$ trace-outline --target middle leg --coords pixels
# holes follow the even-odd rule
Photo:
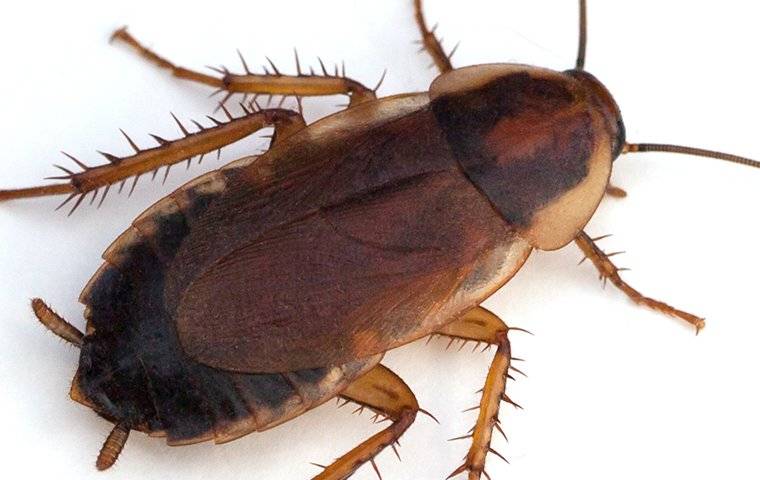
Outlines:
[[[373,458],[388,446],[393,446],[414,421],[419,408],[417,401],[413,393],[400,377],[384,366],[378,365],[350,385],[341,395],[346,400],[356,403],[386,417],[392,421],[390,426],[366,440],[325,468],[323,472],[316,476],[313,480],[343,480],[352,475],[355,470],[365,463],[370,462],[377,472],[378,470]]]
[[[262,74],[252,73],[241,54],[240,57],[245,73],[236,75],[225,68],[215,69],[221,78],[209,75],[178,66],[149,49],[136,39],[124,27],[113,33],[112,39],[121,41],[128,45],[144,58],[158,67],[170,71],[174,76],[217,88],[217,92],[227,92],[220,105],[223,105],[233,94],[253,95],[255,99],[259,95],[271,96],[280,95],[284,98],[290,96],[294,97],[300,101],[300,97],[344,94],[350,97],[349,105],[354,106],[376,98],[375,92],[380,84],[372,90],[357,81],[345,76],[345,68],[341,73],[337,70],[330,74],[320,59],[321,76],[310,70],[308,74],[303,72],[297,54],[295,58],[297,75],[283,75],[268,58],[272,71],[267,70]]]
[[[477,307],[460,318],[438,330],[437,334],[465,341],[473,341],[497,346],[496,353],[492,361],[482,393],[479,409],[479,415],[474,429],[462,439],[471,437],[471,446],[462,465],[452,472],[449,478],[467,472],[469,480],[478,480],[483,475],[490,479],[485,470],[485,460],[489,452],[505,459],[490,446],[494,428],[506,437],[499,422],[499,409],[502,401],[517,406],[505,393],[507,379],[512,360],[510,343],[508,339],[509,328],[501,319],[491,312],[481,307]]]

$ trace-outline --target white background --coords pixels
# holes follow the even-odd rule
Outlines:
[[[644,292],[707,317],[708,326],[700,336],[677,322],[634,306],[612,288],[602,289],[590,264],[576,266],[581,254],[572,245],[556,253],[535,253],[517,277],[486,303],[511,324],[531,329],[536,336],[513,335],[514,350],[530,377],[509,385],[511,396],[526,407],[525,411],[503,410],[502,418],[511,442],[494,441],[512,465],[491,457],[487,466],[494,479],[760,478],[757,374],[760,298],[758,294],[760,171],[714,161],[666,154],[647,154],[626,157],[615,163],[614,182],[630,191],[628,200],[606,200],[587,229],[593,235],[615,233],[603,247],[629,252],[615,260],[633,270],[624,276]],[[47,2],[27,0],[5,8],[0,23],[2,114],[0,118],[0,187],[24,187],[56,172],[50,165],[66,161],[58,152],[61,148],[91,163],[100,162],[95,148],[125,155],[129,150],[116,128],[125,128],[141,145],[149,145],[148,132],[174,139],[178,134],[168,111],[185,120],[201,117],[215,108],[206,87],[180,82],[142,62],[126,48],[107,45],[109,33],[123,24],[167,57],[192,68],[223,63],[237,68],[236,47],[258,66],[268,54],[283,70],[292,68],[292,47],[298,47],[303,64],[345,60],[350,75],[372,86],[388,67],[381,95],[425,89],[435,74],[426,55],[417,54],[410,1],[226,2]],[[60,198],[0,204],[0,426],[0,458],[5,476],[30,478],[199,479],[306,479],[317,472],[308,462],[326,463],[378,429],[365,417],[356,417],[330,403],[272,431],[250,436],[222,447],[208,444],[174,448],[138,433],[132,436],[116,468],[98,475],[92,464],[110,425],[66,397],[78,353],[37,325],[27,302],[40,295],[77,326],[83,325],[77,294],[100,262],[99,254],[138,212],[203,169],[195,167],[188,173],[177,167],[165,187],[144,181],[131,199],[112,195],[100,210],[85,206],[70,218],[53,210]],[[760,156],[757,115],[760,106],[757,5],[737,0],[719,2],[591,1],[587,68],[604,81],[621,105],[631,141],[674,142]],[[456,467],[469,445],[445,440],[468,431],[476,414],[459,412],[475,404],[491,355],[444,350],[445,340],[416,344],[388,353],[386,362],[416,390],[420,403],[442,421],[440,427],[422,416],[402,439],[402,464],[388,451],[377,459],[386,479],[441,479]],[[574,0],[440,2],[428,1],[429,22],[438,22],[448,48],[461,39],[456,65],[512,60],[565,70],[574,62],[577,12]],[[309,121],[331,112],[343,98],[305,101]],[[260,150],[265,142],[252,138],[225,150],[223,162]],[[373,479],[376,475],[366,466],[354,478]]]

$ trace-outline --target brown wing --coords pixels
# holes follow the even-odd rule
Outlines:
[[[196,277],[185,290],[177,309],[177,327],[183,347],[190,356],[213,367],[245,372],[272,372],[346,363],[351,359],[381,352],[430,332],[436,326],[480,302],[484,289],[472,283],[496,281],[477,269],[483,266],[483,259],[510,242],[508,229],[485,200],[457,170],[448,170],[409,177],[332,206],[325,206],[301,218],[271,229],[259,237],[224,256]],[[467,295],[460,292],[477,290],[479,294]]]

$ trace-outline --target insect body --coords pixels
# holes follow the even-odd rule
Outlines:
[[[268,75],[232,74],[222,69],[216,77],[178,67],[144,47],[123,28],[114,38],[132,46],[148,60],[180,76],[234,93],[306,96],[343,92],[351,97],[350,108],[306,126],[298,113],[243,103],[244,115],[228,119],[194,133],[174,142],[157,138],[159,146],[143,151],[133,143],[135,154],[122,158],[107,154],[108,164],[75,172],[64,168],[64,183],[0,192],[0,200],[63,193],[74,211],[88,195],[105,197],[112,186],[199,155],[210,153],[269,124],[276,128],[272,148],[262,156],[245,158],[190,182],[149,208],[103,254],[104,263],[81,293],[87,325],[82,334],[38,299],[32,304],[44,325],[82,349],[70,396],[115,424],[98,459],[98,468],[111,467],[132,429],[165,438],[172,445],[212,440],[224,442],[278,425],[338,395],[389,418],[393,423],[340,458],[314,478],[343,479],[397,441],[421,410],[409,387],[381,363],[382,353],[433,333],[497,346],[480,403],[480,413],[465,462],[452,473],[481,478],[498,416],[511,363],[509,326],[479,305],[519,270],[533,249],[555,250],[575,240],[604,276],[638,302],[702,327],[702,319],[644,296],[622,281],[615,266],[583,231],[609,187],[612,162],[623,152],[662,150],[707,155],[757,166],[757,162],[728,155],[664,145],[628,144],[619,109],[605,87],[583,68],[583,39],[576,68],[563,72],[511,64],[482,65],[455,69],[425,25],[419,1],[415,8],[424,44],[442,71],[428,91],[376,99],[375,91],[335,74],[283,76],[276,69]]]

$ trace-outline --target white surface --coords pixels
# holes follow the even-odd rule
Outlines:
[[[513,346],[530,377],[510,385],[511,394],[526,410],[503,409],[502,419],[512,443],[494,442],[513,464],[490,458],[488,468],[494,479],[758,478],[759,394],[757,388],[758,295],[760,171],[709,160],[660,153],[625,157],[615,164],[614,182],[630,191],[629,199],[606,201],[587,229],[592,234],[615,233],[604,248],[629,251],[616,261],[634,270],[624,276],[642,291],[709,318],[700,337],[677,322],[636,307],[611,288],[603,291],[590,265],[575,266],[581,255],[572,245],[556,253],[536,253],[517,277],[487,303],[510,323],[533,330],[536,336],[513,335]],[[4,10],[0,23],[2,114],[0,118],[0,186],[23,187],[55,173],[51,163],[67,162],[58,152],[61,148],[91,163],[100,162],[95,148],[122,154],[129,150],[116,128],[123,127],[144,146],[149,132],[172,138],[177,135],[169,110],[184,119],[200,118],[215,108],[206,88],[178,81],[142,62],[126,48],[107,45],[109,32],[124,24],[162,54],[190,68],[223,63],[237,68],[236,46],[256,65],[268,55],[284,69],[292,70],[292,47],[298,47],[303,64],[345,59],[350,76],[373,85],[387,66],[389,73],[381,94],[425,89],[434,76],[426,56],[417,54],[409,0],[374,2],[343,1],[217,2],[46,2],[27,0]],[[161,440],[133,434],[117,467],[102,475],[93,470],[94,458],[110,426],[86,409],[66,398],[78,353],[35,324],[27,299],[40,295],[76,325],[83,326],[77,293],[100,263],[99,254],[144,207],[203,170],[195,167],[188,173],[175,168],[166,187],[144,181],[131,199],[112,195],[100,210],[85,206],[71,218],[53,211],[60,197],[0,205],[0,322],[0,425],[0,458],[6,478],[214,479],[304,479],[317,472],[308,462],[326,463],[378,428],[329,404],[277,429],[223,446],[166,447]],[[591,1],[588,68],[606,83],[622,106],[631,141],[674,142],[760,156],[756,114],[760,107],[757,5],[737,0],[719,2]],[[402,464],[388,451],[377,459],[386,479],[441,479],[455,468],[469,445],[445,440],[468,431],[475,413],[459,413],[474,404],[491,355],[443,351],[444,340],[425,347],[418,343],[388,354],[386,362],[408,381],[424,406],[442,421],[441,426],[421,417],[402,440]],[[574,62],[577,12],[574,0],[440,2],[428,1],[430,23],[438,22],[448,48],[461,39],[456,65],[515,60],[564,70]],[[309,120],[326,114],[343,99],[306,100]],[[223,162],[260,149],[264,142],[250,139],[223,152]],[[355,475],[356,480],[376,478],[367,466]]]

